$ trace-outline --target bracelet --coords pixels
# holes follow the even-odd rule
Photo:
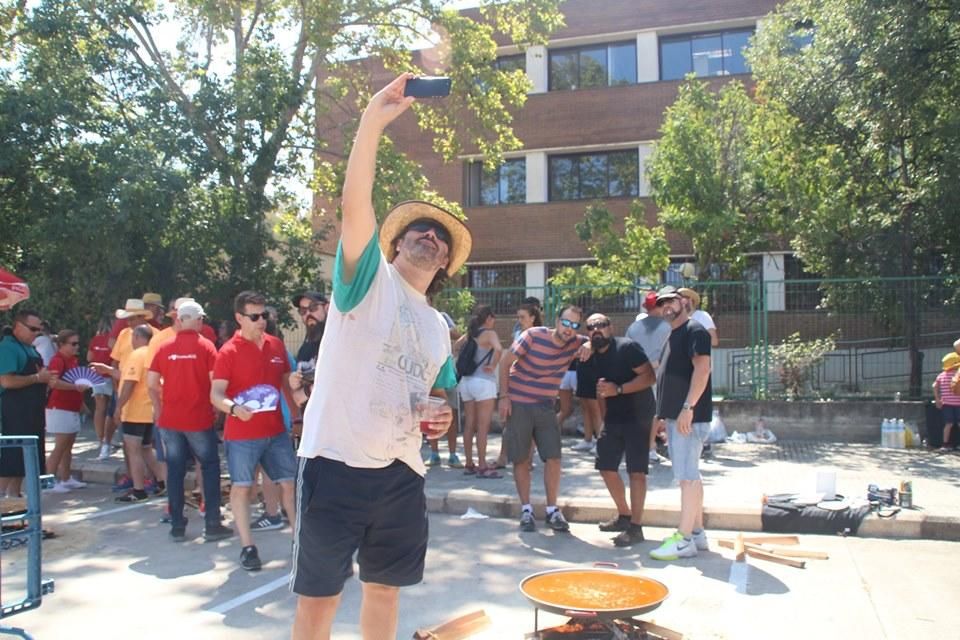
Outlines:
[[[228,413],[231,416],[235,416],[234,410],[236,406],[236,403],[232,403],[229,408]]]

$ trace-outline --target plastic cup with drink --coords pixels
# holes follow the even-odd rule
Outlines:
[[[447,430],[450,424],[450,414],[446,400],[440,397],[432,396],[427,392],[416,392],[411,394],[411,408],[414,418],[418,422],[420,430],[428,439],[436,439],[442,436]]]

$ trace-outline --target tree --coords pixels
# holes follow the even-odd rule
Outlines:
[[[629,214],[625,217],[622,231],[614,226],[614,218],[601,202],[593,203],[587,207],[584,220],[575,226],[578,237],[587,244],[588,250],[595,260],[595,264],[560,269],[550,280],[551,284],[565,288],[568,297],[593,294],[603,296],[615,295],[632,291],[641,282],[654,284],[660,281],[660,274],[669,264],[669,246],[662,227],[648,227],[646,223],[646,212],[642,202],[633,201]]]
[[[341,127],[316,140],[314,125],[320,113],[342,112],[341,123],[350,121],[370,92],[371,57],[390,70],[413,69],[410,47],[435,33],[442,33],[455,90],[447,102],[417,108],[418,117],[447,159],[456,154],[459,141],[477,147],[493,162],[519,144],[509,127],[510,111],[523,103],[526,85],[521,74],[496,71],[494,32],[506,34],[517,42],[538,43],[561,22],[556,0],[486,2],[470,16],[447,9],[440,0],[331,2],[280,0],[181,0],[161,4],[152,0],[48,0],[34,4],[6,0],[0,7],[0,42],[14,46],[13,67],[4,69],[0,126],[12,144],[10,161],[0,165],[0,257],[32,281],[45,311],[66,320],[75,304],[88,316],[97,314],[103,301],[120,301],[131,292],[157,288],[169,296],[191,291],[226,313],[231,295],[242,288],[258,288],[285,299],[287,291],[315,281],[318,265],[312,250],[318,238],[294,185],[310,183],[337,185],[336,171],[347,149]],[[387,153],[382,171],[407,175],[377,196],[419,196],[428,188],[399,154]],[[102,292],[75,285],[63,274],[84,273]],[[68,288],[73,293],[62,309],[45,308]],[[330,175],[310,176],[311,164]]]

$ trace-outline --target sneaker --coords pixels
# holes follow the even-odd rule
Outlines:
[[[661,458],[659,454],[655,451],[649,451],[649,464],[658,464],[661,462]]]
[[[571,446],[571,451],[583,452],[587,452],[591,450],[594,446],[593,441],[582,440]]]
[[[531,532],[536,530],[536,523],[532,512],[528,511],[523,511],[521,515],[520,522],[520,527],[521,531]]]
[[[164,508],[164,513],[160,521],[163,524],[172,524],[172,516],[171,516],[169,503],[167,503]]]
[[[427,467],[441,466],[441,458],[439,452],[433,452],[425,463]]]
[[[179,542],[185,540],[185,533],[187,522],[187,518],[184,518],[180,524],[171,526],[170,535],[173,541]]]
[[[96,460],[105,461],[110,457],[111,451],[110,445],[107,443],[102,443],[100,447],[99,454]]]
[[[217,525],[211,527],[209,526],[205,528],[204,535],[205,542],[211,542],[229,538],[234,535],[234,531],[230,528],[218,523]],[[257,553],[256,547],[252,546],[243,548],[245,553],[247,549],[252,549],[253,556],[256,560],[256,568],[251,570],[258,570],[260,567],[260,562]],[[241,557],[241,564],[244,564],[244,555],[242,552]],[[244,568],[250,569],[245,564]]]
[[[656,560],[666,561],[697,556],[697,548],[693,540],[685,541],[680,532],[676,532],[664,540],[660,547],[654,549],[649,552],[650,557]]]
[[[623,531],[617,536],[613,540],[614,545],[618,547],[627,547],[640,542],[644,542],[644,537],[641,525],[630,524],[627,529]]]
[[[282,517],[279,514],[272,517],[265,513],[264,512],[251,526],[251,530],[255,532],[258,531],[262,531],[282,529],[284,525]]]
[[[699,532],[693,532],[692,538],[696,546],[697,550],[709,550],[708,540],[706,534],[704,530],[700,530]]]
[[[240,563],[243,568],[249,571],[259,571],[261,568],[261,561],[258,554],[257,547],[252,545],[243,548],[240,557]]]
[[[452,468],[463,468],[464,466],[460,459],[456,453],[450,453],[448,460],[448,466]]]
[[[546,521],[547,525],[553,530],[559,532],[565,532],[569,531],[569,525],[559,509],[557,509],[547,516]]]
[[[70,493],[71,489],[65,482],[57,481],[54,486],[49,488],[45,490],[46,493],[61,494]]]
[[[118,481],[113,485],[112,490],[113,492],[130,491],[133,487],[133,482],[131,478],[126,475],[122,475]]]
[[[598,524],[600,531],[607,532],[616,532],[625,531],[628,529],[630,522],[630,516],[626,515],[618,515],[608,521]]]
[[[147,501],[149,498],[148,494],[142,490],[139,491],[135,489],[124,495],[117,497],[114,500],[119,503],[135,503]]]
[[[87,483],[78,480],[72,477],[62,483],[70,489],[79,489],[87,487]]]

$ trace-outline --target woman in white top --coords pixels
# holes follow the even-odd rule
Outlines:
[[[475,475],[480,478],[499,478],[500,474],[495,469],[488,466],[486,459],[487,439],[497,396],[496,369],[502,353],[502,346],[494,328],[495,316],[489,306],[483,305],[476,308],[469,322],[467,333],[457,343],[458,351],[464,347],[468,340],[476,340],[477,344],[474,360],[476,368],[472,374],[463,376],[458,386],[461,400],[464,420],[464,434],[463,443],[466,462],[464,475]],[[474,465],[472,452],[474,433],[476,438],[479,465]]]

